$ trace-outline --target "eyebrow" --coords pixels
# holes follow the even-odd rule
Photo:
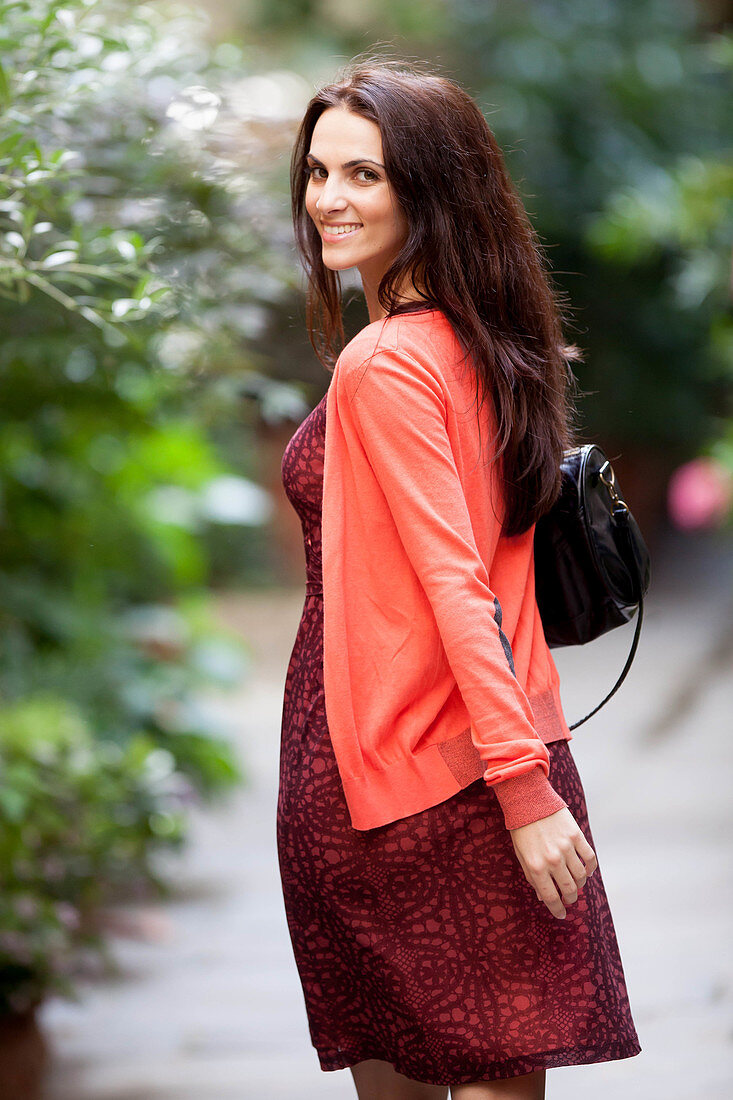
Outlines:
[[[385,166],[379,162],[370,158],[363,157],[353,160],[351,160],[341,165],[342,169],[350,168],[362,163],[369,163],[374,164],[383,170],[385,170]],[[309,152],[306,154],[306,158],[309,158],[314,161],[320,166],[325,168],[325,165],[319,159]]]

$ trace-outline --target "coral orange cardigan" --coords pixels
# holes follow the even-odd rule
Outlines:
[[[501,802],[509,829],[567,805],[549,784],[549,741],[572,738],[563,715],[557,671],[546,642],[534,593],[533,528],[511,539],[501,535],[502,493],[494,465],[485,462],[495,423],[490,400],[481,408],[482,461],[475,401],[475,376],[444,313],[435,309],[389,317],[366,326],[343,350],[334,368],[327,397],[322,518],[324,625],[324,689],[328,726],[353,827],[365,831],[442,802],[478,778],[507,795]]]

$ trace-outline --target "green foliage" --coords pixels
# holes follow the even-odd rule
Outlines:
[[[134,883],[159,885],[151,857],[162,848],[178,848],[183,840],[185,812],[192,790],[176,769],[173,755],[142,734],[130,739],[124,747],[94,736],[78,710],[67,700],[53,695],[38,695],[6,708],[0,716],[0,765],[4,779],[0,791],[0,865],[4,873],[0,906],[0,1012],[24,1010],[50,991],[71,995],[74,989],[70,979],[79,951],[106,956],[103,938],[95,924],[95,911]]]
[[[730,323],[729,273],[733,202],[731,150],[731,40],[698,28],[699,10],[691,3],[623,0],[586,5],[573,0],[534,0],[529,4],[456,0],[452,50],[463,78],[474,88],[508,156],[508,163],[546,248],[557,283],[566,291],[577,326],[573,335],[586,350],[588,362],[576,370],[583,390],[582,410],[593,432],[631,449],[640,440],[659,449],[672,464],[695,453],[709,436],[730,393],[730,341],[722,362],[715,334]]]
[[[677,393],[679,416],[686,417],[697,406],[700,418],[695,447],[714,454],[716,437],[721,436],[721,456],[725,451],[725,441],[733,424],[733,313],[731,309],[730,252],[733,235],[733,161],[685,157],[671,171],[660,173],[649,185],[617,191],[608,202],[606,210],[590,223],[587,238],[589,248],[616,268],[632,276],[641,269],[662,265],[666,273],[665,304],[684,332],[698,337],[698,346],[691,343],[686,373],[693,391],[688,395]],[[669,411],[669,400],[662,410]]]
[[[208,532],[216,524],[257,525],[267,509],[220,518],[214,505],[224,480],[256,492],[221,455],[210,423],[218,417],[241,424],[239,440],[246,450],[250,407],[244,400],[249,374],[244,347],[265,303],[280,295],[279,257],[265,245],[251,215],[260,201],[247,195],[235,168],[209,148],[202,135],[220,102],[204,85],[224,79],[204,40],[201,19],[177,5],[131,5],[112,0],[22,0],[0,4],[2,47],[0,142],[0,413],[4,426],[0,441],[0,693],[3,703],[0,731],[0,893],[0,1009],[69,985],[75,951],[88,941],[95,906],[108,894],[154,880],[152,859],[159,847],[182,841],[186,830],[184,802],[217,796],[243,777],[233,749],[202,701],[205,689],[234,682],[242,675],[244,653],[233,637],[214,627],[205,610],[204,587],[210,578]]]
[[[433,43],[442,39],[453,12],[442,0],[375,0],[365,3],[361,0],[252,0],[243,9],[241,5],[233,3],[231,17],[236,22],[240,10],[241,33],[248,39],[254,32],[282,56],[293,51],[312,59],[318,54],[339,52],[344,55],[352,55],[369,47],[368,42],[377,38],[381,41],[403,35],[416,43]]]

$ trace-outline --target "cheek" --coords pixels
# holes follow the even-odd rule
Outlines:
[[[406,222],[401,213],[388,198],[380,197],[373,201],[361,202],[360,209],[364,217],[370,224],[382,234],[392,237],[401,235],[406,230]]]
[[[407,237],[408,231],[407,220],[399,209],[392,207],[385,219],[386,232],[387,232],[393,245],[401,247]]]

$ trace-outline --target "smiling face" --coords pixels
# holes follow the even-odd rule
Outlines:
[[[333,270],[344,270],[355,266],[359,268],[368,298],[373,296],[382,277],[407,238],[407,221],[399,207],[385,173],[381,136],[377,124],[344,108],[330,107],[321,114],[313,130],[310,149],[306,159],[309,171],[305,205],[321,236],[323,264]]]

